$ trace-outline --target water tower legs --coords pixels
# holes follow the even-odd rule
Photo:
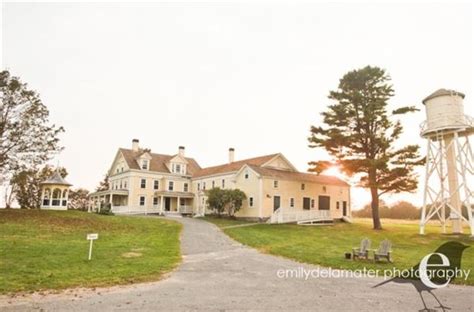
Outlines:
[[[462,206],[460,196],[460,190],[458,182],[458,172],[456,160],[456,145],[454,141],[454,134],[444,135],[444,142],[446,155],[447,171],[448,182],[449,192],[448,204],[450,209],[450,213],[449,217],[452,223],[452,234],[460,234],[463,232],[462,227],[462,222],[461,218],[462,212]]]
[[[472,209],[474,191],[468,183],[474,174],[474,164],[473,155],[468,136],[459,136],[457,132],[447,133],[441,134],[427,138],[428,142],[426,162],[426,169],[424,191],[424,198],[420,223],[420,234],[424,234],[425,230],[425,226],[430,219],[434,218],[439,220],[442,226],[442,232],[446,234],[446,224],[449,219],[452,223],[452,234],[459,234],[463,232],[462,226],[464,221],[469,225],[471,235],[474,235],[474,231],[473,208]],[[446,215],[447,209],[450,210],[449,216]],[[463,217],[463,209],[465,212]]]

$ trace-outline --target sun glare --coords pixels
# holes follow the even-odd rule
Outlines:
[[[331,167],[324,171],[323,174],[328,175],[335,176],[339,178],[343,178],[343,179],[347,178],[340,170],[337,166],[331,166]]]

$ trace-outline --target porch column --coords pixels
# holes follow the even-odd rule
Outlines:
[[[60,202],[59,207],[63,207],[63,203],[64,197],[63,198],[64,191],[65,190],[61,188],[60,191]]]
[[[69,189],[67,189],[66,192],[66,205],[70,204],[69,203]]]
[[[162,215],[164,212],[164,197],[165,196],[161,195],[160,206],[160,211]]]
[[[41,203],[40,208],[43,207],[44,199],[45,189],[46,188],[42,187],[41,196]]]
[[[112,212],[113,210],[113,195],[111,192],[110,197],[110,208]]]
[[[180,198],[178,195],[177,200],[177,212],[180,212]]]

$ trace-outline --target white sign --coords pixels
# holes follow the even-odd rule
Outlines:
[[[93,240],[98,239],[98,234],[96,233],[92,233],[94,234],[87,234],[87,240]]]
[[[98,234],[96,233],[90,233],[92,234],[87,234],[87,240],[90,240],[90,244],[88,260],[91,260],[92,252],[93,241],[97,239],[98,239]]]

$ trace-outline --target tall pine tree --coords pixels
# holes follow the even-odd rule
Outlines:
[[[335,103],[328,106],[328,110],[322,113],[324,126],[311,127],[311,134],[309,138],[310,147],[324,147],[332,157],[334,161],[317,161],[308,163],[313,167],[309,171],[321,172],[333,165],[337,165],[349,176],[355,175],[360,176],[360,186],[370,189],[371,197],[371,206],[374,229],[382,229],[379,214],[379,199],[383,194],[390,193],[411,192],[417,189],[417,177],[414,171],[414,167],[423,164],[423,159],[419,157],[419,145],[407,145],[401,148],[396,148],[395,143],[400,136],[403,130],[400,120],[392,120],[392,116],[405,114],[417,110],[413,107],[402,107],[392,112],[390,117],[387,111],[387,102],[395,94],[388,75],[383,69],[368,66],[361,69],[348,72],[340,81],[338,89],[330,92],[329,99]]]

